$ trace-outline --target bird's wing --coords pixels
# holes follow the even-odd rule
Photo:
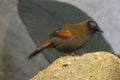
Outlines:
[[[57,37],[69,38],[73,38],[74,36],[75,35],[68,30],[64,30],[66,31],[57,31],[51,34],[50,37],[54,37],[57,36],[55,37],[59,36]]]
[[[68,38],[72,38],[74,35],[68,30],[64,31],[56,31],[55,33],[60,36],[63,37]]]

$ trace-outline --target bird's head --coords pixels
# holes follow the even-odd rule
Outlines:
[[[99,27],[95,21],[89,20],[91,21],[87,21],[88,26],[90,30],[90,33],[94,34],[94,33],[98,32],[102,32],[103,34],[103,32]]]

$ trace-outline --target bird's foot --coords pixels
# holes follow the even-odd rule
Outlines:
[[[78,54],[76,52],[72,52],[71,54],[72,56],[76,56]]]

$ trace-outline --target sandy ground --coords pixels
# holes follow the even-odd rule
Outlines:
[[[33,43],[26,30],[17,13],[17,0],[0,0],[0,76],[1,80],[27,80],[39,70],[48,65],[48,63],[42,55],[42,54],[37,57],[31,61],[26,60],[26,56],[34,49],[35,49],[35,44]],[[120,35],[119,37],[120,31],[120,26],[119,28],[120,22],[119,23],[120,19],[120,7],[119,9],[120,0],[60,0],[58,1],[63,1],[71,4],[81,9],[89,15],[96,21],[97,21],[101,29],[105,31],[104,35],[105,37],[109,42],[110,43],[117,54],[119,53],[120,55],[120,44],[119,46],[120,39]],[[15,75],[12,74],[14,73]],[[42,60],[39,60],[40,59]],[[40,64],[37,64],[38,63]]]

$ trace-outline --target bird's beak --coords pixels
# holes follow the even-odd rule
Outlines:
[[[104,33],[99,27],[97,30],[97,32]]]
[[[105,33],[101,30],[98,30],[98,32]]]

